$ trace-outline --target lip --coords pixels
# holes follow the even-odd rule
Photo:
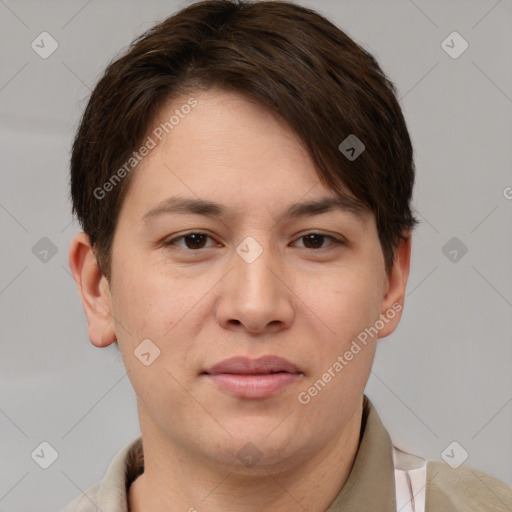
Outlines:
[[[252,359],[247,357],[233,357],[220,362],[204,372],[211,375],[224,374],[252,375],[261,374],[268,374],[280,372],[284,372],[292,374],[302,373],[300,369],[294,364],[282,357],[269,355],[260,357],[256,359]]]
[[[303,375],[302,371],[293,363],[279,356],[264,356],[257,359],[252,359],[245,357],[234,357],[223,361],[206,370],[203,374],[220,388],[239,398],[265,398],[271,396],[300,379]]]

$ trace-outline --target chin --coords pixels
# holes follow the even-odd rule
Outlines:
[[[272,428],[276,428],[276,421],[271,428],[260,432],[253,428],[246,431],[240,431],[240,435],[229,439],[224,446],[217,451],[213,448],[210,454],[215,461],[216,465],[221,464],[228,470],[241,475],[266,476],[283,472],[295,466],[308,457],[310,450],[307,446],[301,446],[293,433],[285,431],[277,433],[277,431],[272,432]]]

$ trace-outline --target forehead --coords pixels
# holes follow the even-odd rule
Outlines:
[[[159,127],[165,132],[154,148],[141,162],[133,176],[130,187],[132,194],[145,199],[145,220],[159,210],[176,211],[194,210],[218,214],[223,205],[231,204],[239,209],[263,202],[280,211],[279,205],[288,205],[288,213],[295,214],[301,209],[290,210],[290,204],[296,204],[301,198],[311,204],[301,211],[326,210],[326,206],[318,205],[318,200],[331,198],[330,210],[343,205],[348,213],[359,213],[362,205],[345,188],[343,196],[322,184],[315,167],[302,143],[282,119],[255,102],[235,93],[217,90],[208,90],[174,98],[163,106],[148,125],[147,137],[154,139]],[[199,205],[197,201],[214,198],[217,206]],[[188,205],[178,204],[175,199],[168,201],[171,196],[190,199]],[[192,97],[196,105],[191,109],[182,109],[189,103]],[[172,128],[168,121],[173,118]]]
[[[211,89],[204,91],[197,91],[171,99],[160,109],[150,122],[147,132],[150,137],[161,126],[165,132],[152,154],[166,153],[160,156],[171,157],[175,160],[186,158],[188,162],[198,160],[202,161],[209,157],[211,166],[233,163],[245,167],[252,166],[261,168],[261,163],[281,162],[286,159],[296,167],[312,170],[308,153],[300,139],[276,113],[244,95],[238,93],[216,89]],[[185,107],[192,97],[196,105],[185,113]],[[172,126],[167,125],[172,118]]]

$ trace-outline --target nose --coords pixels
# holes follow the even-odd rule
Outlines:
[[[236,252],[233,257],[233,268],[222,280],[219,299],[216,312],[219,323],[225,329],[245,331],[255,334],[275,333],[290,326],[295,315],[293,305],[294,293],[284,271],[283,266],[275,252],[267,248],[259,256],[256,260],[249,263]]]

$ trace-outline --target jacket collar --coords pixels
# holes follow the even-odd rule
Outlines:
[[[368,398],[364,396],[360,443],[352,469],[345,484],[336,498],[326,512],[382,512],[396,512],[396,498],[393,457],[392,453],[393,447],[392,442],[375,409]]]

